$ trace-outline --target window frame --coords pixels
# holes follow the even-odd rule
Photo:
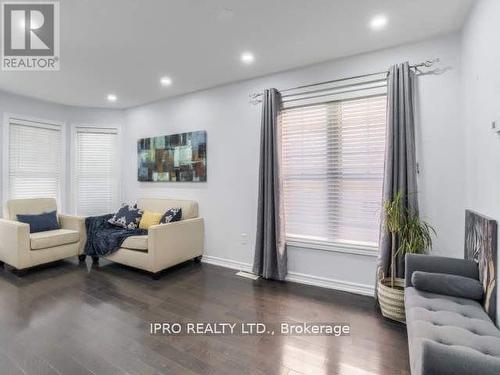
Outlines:
[[[70,191],[70,205],[69,207],[72,213],[76,215],[78,206],[77,167],[77,134],[79,128],[84,128],[104,131],[109,130],[116,131],[117,137],[117,155],[120,159],[122,155],[122,129],[121,125],[114,124],[104,125],[80,123],[74,123],[71,127],[71,136],[70,143],[71,147],[70,154],[70,178],[71,182]],[[122,169],[122,164],[117,161],[117,170],[116,174],[118,181],[118,195],[117,200],[120,204],[123,198]]]
[[[10,168],[10,134],[11,120],[15,119],[28,122],[39,123],[41,126],[33,125],[41,128],[56,127],[60,128],[61,140],[61,148],[60,152],[61,164],[60,184],[58,193],[59,197],[55,199],[59,211],[63,212],[66,208],[66,195],[67,153],[67,128],[65,122],[50,120],[42,118],[12,113],[4,113],[3,118],[3,129],[2,134],[3,138],[2,147],[2,194],[1,205],[5,207],[6,202],[11,199],[10,196],[10,180],[9,176]]]
[[[366,243],[351,241],[341,241],[337,240],[327,241],[315,240],[315,239],[298,236],[288,236],[285,229],[285,242],[289,247],[300,248],[324,251],[351,254],[372,257],[377,257],[378,255],[379,246]],[[363,95],[362,91],[359,95],[353,95],[345,98],[335,99],[327,99],[311,104],[290,105],[282,107],[283,112],[290,109],[296,109],[302,107],[307,107],[313,105],[324,104],[336,101],[346,101],[381,96],[385,96],[387,99],[387,92],[368,93],[366,91]],[[382,204],[383,195],[381,194],[380,199]],[[280,133],[284,130],[281,128]]]

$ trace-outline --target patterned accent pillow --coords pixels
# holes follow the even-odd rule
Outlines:
[[[126,204],[121,207],[118,211],[112,218],[108,220],[109,223],[116,226],[128,229],[137,229],[143,214],[143,211],[135,207],[132,207]]]
[[[172,208],[168,210],[167,210],[160,220],[160,224],[170,223],[171,222],[180,221],[182,218],[182,209],[180,208]]]

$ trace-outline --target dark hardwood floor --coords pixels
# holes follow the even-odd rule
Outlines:
[[[405,327],[379,317],[372,298],[297,284],[250,280],[235,276],[235,271],[205,264],[187,263],[166,271],[160,280],[153,280],[145,273],[104,261],[96,268],[88,258],[86,264],[78,264],[77,259],[45,266],[29,272],[21,279],[6,270],[0,270],[0,374],[97,374],[291,374],[409,374]],[[149,334],[149,323],[154,322],[183,322],[187,321],[216,322],[258,321],[270,323],[284,321],[350,323],[352,335],[341,337],[309,336],[164,336]]]

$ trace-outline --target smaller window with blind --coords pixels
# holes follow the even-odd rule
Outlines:
[[[74,132],[75,154],[75,175],[73,191],[76,210],[76,214],[85,216],[105,214],[113,212],[119,207],[120,192],[119,181],[120,177],[119,160],[119,136],[118,129],[114,128],[80,127],[76,127]]]
[[[280,117],[282,132],[283,178],[287,242],[312,243],[330,246],[350,246],[376,249],[379,235],[385,148],[386,94],[363,96],[358,97],[284,108]]]
[[[64,166],[63,149],[63,129],[61,125],[40,121],[36,121],[10,117],[8,121],[8,148],[7,152],[8,158],[7,164],[8,168],[6,175],[6,199],[13,199],[38,198],[44,197],[57,199],[58,204],[62,204],[62,191]]]

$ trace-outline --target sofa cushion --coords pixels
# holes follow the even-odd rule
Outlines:
[[[38,250],[69,244],[78,242],[80,238],[79,232],[77,231],[65,229],[56,230],[33,233],[30,236],[31,250]]]
[[[112,218],[108,220],[109,223],[116,226],[129,229],[137,229],[139,225],[143,212],[143,211],[135,206],[134,207],[124,204]]]
[[[481,374],[493,374],[500,370],[500,333],[480,304],[476,301],[464,298],[443,295],[421,291],[413,287],[406,287],[405,292],[405,301],[406,317],[412,374],[416,375],[427,374],[477,374],[473,368],[469,371],[471,360],[475,363],[488,363],[488,370],[482,369]],[[447,353],[449,358],[455,358],[454,362],[450,363],[443,359],[439,365],[439,371],[435,361],[430,364],[434,347],[438,347]],[[446,371],[447,362],[450,367],[450,371]]]
[[[420,271],[429,272],[450,274],[473,278],[474,279],[479,279],[479,270],[478,265],[475,261],[462,259],[436,256],[432,255],[432,256],[425,254],[406,254],[405,259],[405,286],[413,286],[411,282],[411,278],[414,271]]]
[[[480,300],[483,298],[483,287],[479,280],[466,277],[448,274],[415,271],[412,276],[411,280],[412,284],[416,289],[433,293],[465,298]]]
[[[143,198],[138,200],[137,205],[140,209],[145,210],[149,210],[155,212],[165,212],[171,208],[175,207],[176,208],[178,207],[182,209],[182,220],[190,219],[198,217],[198,204],[196,201],[188,200],[168,199],[158,198]]]
[[[27,199],[18,199],[8,200],[5,206],[5,212],[4,217],[13,220],[17,220],[17,215],[22,214],[39,214],[45,212],[49,212],[57,210],[56,200],[52,198],[31,198]]]
[[[148,249],[148,236],[146,235],[142,235],[138,236],[131,236],[125,239],[125,240],[120,247],[132,250],[147,251]]]
[[[465,347],[448,345],[429,340],[427,340],[422,344],[423,353],[422,358],[425,358],[422,364],[422,370],[421,374],[426,375],[496,375],[500,374],[500,359],[496,356],[488,355]]]

